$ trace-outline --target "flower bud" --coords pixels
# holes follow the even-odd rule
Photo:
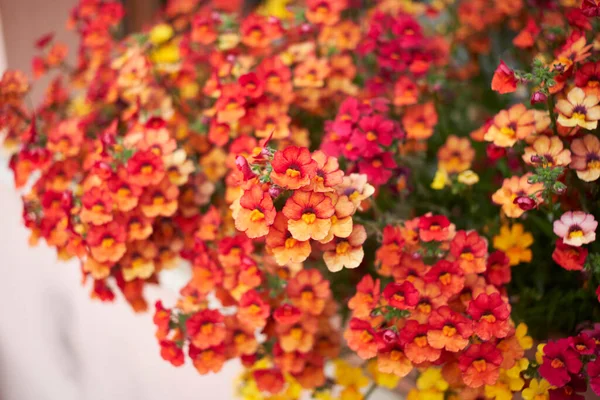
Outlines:
[[[270,196],[274,199],[278,197],[281,194],[282,190],[283,189],[277,186],[270,186],[268,190]]]
[[[245,181],[254,178],[255,176],[254,172],[252,172],[248,162],[244,156],[238,155],[236,158],[235,163],[237,168],[242,172]]]
[[[382,337],[383,341],[388,344],[392,344],[396,342],[398,339],[398,334],[392,330],[390,329],[383,331]]]
[[[497,146],[493,144],[489,144],[486,149],[486,153],[488,158],[493,162],[498,160],[506,155],[506,151],[504,148]]]
[[[523,210],[523,211],[527,211],[532,209],[536,207],[536,201],[531,198],[527,196],[519,196],[512,202],[515,204],[519,206],[519,208]]]
[[[546,102],[547,98],[547,97],[543,92],[537,91],[533,93],[530,100],[531,104],[533,105]]]
[[[530,161],[534,164],[538,164],[542,162],[542,157],[541,157],[538,155],[532,155]]]

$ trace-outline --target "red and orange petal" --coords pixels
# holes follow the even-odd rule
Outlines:
[[[193,345],[200,350],[219,345],[224,341],[226,334],[226,329],[224,323],[224,316],[217,310],[210,310],[206,309],[196,313],[186,320],[186,331]]]
[[[355,318],[351,318],[348,329],[344,332],[344,336],[350,349],[356,352],[358,356],[364,359],[369,359],[375,357],[377,354],[378,344],[376,338],[376,333],[371,326],[369,322]]]
[[[288,219],[288,229],[292,235],[296,240],[305,241],[310,239],[317,240],[321,240],[326,237],[332,224],[330,219],[333,215],[335,211],[334,207],[330,198],[321,193],[301,191],[297,191],[287,200],[282,212]]]
[[[289,146],[285,150],[276,152],[272,161],[272,166],[273,170],[270,176],[273,183],[284,188],[295,190],[308,185],[315,176],[318,168],[317,162],[312,159],[310,152],[307,148],[303,148],[294,146]]]
[[[287,228],[288,224],[288,220],[282,213],[278,213],[266,239],[266,243],[268,248],[272,253],[278,265],[284,266],[290,263],[301,263],[307,259],[311,252],[311,246],[309,241],[299,241],[293,238]]]
[[[270,314],[270,307],[268,303],[263,300],[257,292],[253,290],[248,290],[241,298],[238,304],[238,308],[237,319],[249,329],[263,328],[266,324],[268,318]]]
[[[173,366],[178,367],[184,364],[184,354],[182,350],[175,342],[167,340],[162,340],[159,342],[160,346],[160,353],[162,358],[166,361],[170,362]]]
[[[194,366],[199,373],[203,375],[207,374],[210,372],[216,373],[221,370],[226,360],[225,351],[225,347],[222,345],[211,347],[202,350],[190,344],[188,353],[192,361]]]
[[[439,359],[442,350],[432,347],[428,340],[427,336],[429,328],[428,324],[420,324],[414,320],[409,320],[400,332],[400,343],[404,345],[404,351],[409,360],[416,364],[419,364],[425,362],[433,362]]]
[[[487,240],[483,238],[475,231],[458,231],[450,244],[450,252],[457,261],[458,264],[465,274],[476,273],[480,273],[484,272],[486,268],[487,245]]]
[[[480,344],[472,344],[459,358],[459,367],[462,372],[462,377],[465,384],[472,388],[477,388],[486,385],[494,385],[498,379],[500,371],[499,368],[502,362],[502,356],[499,350],[491,343],[484,343]]]
[[[234,216],[236,229],[245,233],[250,238],[255,238],[264,236],[269,233],[269,228],[275,220],[276,212],[271,197],[268,192],[264,192],[260,186],[252,186],[249,190],[245,190],[239,202],[241,207],[238,212]]]
[[[366,229],[361,225],[354,225],[352,233],[346,238],[337,238],[323,246],[324,250],[323,257],[327,267],[332,272],[337,272],[344,268],[352,269],[358,267],[364,258],[364,252],[362,246],[367,237]]]
[[[289,281],[286,289],[288,296],[294,305],[304,312],[313,315],[318,315],[322,313],[325,307],[326,299],[330,298],[331,292],[329,286],[329,281],[325,280],[320,272],[315,269],[304,269],[299,272]]]
[[[377,367],[380,372],[389,374],[393,374],[399,377],[403,377],[409,374],[413,369],[412,363],[401,348],[395,346],[391,348],[381,351],[377,354]]]

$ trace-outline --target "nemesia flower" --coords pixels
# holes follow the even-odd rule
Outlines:
[[[292,303],[302,311],[314,315],[319,315],[325,307],[325,302],[330,294],[329,281],[325,280],[319,271],[315,269],[310,269],[306,270],[302,270],[291,279],[289,281],[286,289]]]
[[[335,186],[339,185],[342,181],[344,175],[343,171],[339,169],[339,164],[336,158],[327,156],[326,154],[321,151],[315,151],[312,156],[313,160],[317,163],[317,168],[315,174],[309,187],[312,190],[316,192],[328,192],[333,191]]]
[[[235,225],[238,230],[245,233],[251,238],[255,238],[267,235],[269,232],[269,227],[275,222],[276,211],[273,204],[272,199],[268,192],[263,192],[260,186],[252,186],[249,190],[245,191],[239,201],[239,208],[234,213]]]
[[[487,255],[487,241],[481,237],[474,231],[469,232],[463,231],[458,231],[450,243],[450,252],[457,260],[458,264],[465,274],[474,273],[480,273],[485,271],[486,265],[485,255]]]
[[[309,256],[311,252],[311,246],[309,241],[302,241],[296,240],[288,230],[288,221],[282,213],[278,213],[266,239],[267,246],[271,250],[276,261],[280,265],[286,265],[289,263],[300,263],[306,260]]]
[[[442,241],[451,239],[455,233],[455,227],[445,216],[428,214],[420,218],[419,223],[419,235],[420,239],[426,242],[435,241]]]
[[[486,275],[486,279],[492,284],[499,287],[510,282],[511,280],[511,269],[510,260],[506,253],[502,251],[496,251],[491,253],[487,261]]]
[[[516,91],[517,85],[517,80],[513,71],[501,60],[499,65],[494,73],[492,80],[491,86],[492,90],[496,91],[501,94],[511,93]]]
[[[422,105],[415,105],[408,108],[405,113],[402,120],[402,124],[406,133],[408,138],[411,139],[423,140],[428,138],[433,134],[433,130],[438,121],[438,116],[433,103],[429,102]]]
[[[468,138],[461,138],[454,135],[449,135],[443,147],[439,149],[437,154],[438,160],[438,168],[445,170],[449,174],[462,172],[470,168],[475,155],[475,151],[472,147]]]
[[[376,340],[375,331],[368,322],[357,318],[352,318],[349,324],[349,328],[345,331],[344,336],[350,348],[357,353],[357,355],[363,359],[369,359],[375,356],[377,353],[378,344]]]
[[[600,93],[600,63],[596,62],[588,62],[579,67],[576,73],[575,80],[576,86],[582,88],[586,94],[589,94],[598,96]]]
[[[346,5],[346,0],[308,0],[307,3],[306,17],[308,21],[314,24],[318,24],[333,25],[337,23],[339,19],[341,11],[345,9]]]
[[[487,342],[479,344],[472,344],[459,358],[459,367],[463,374],[462,379],[467,386],[475,388],[485,385],[494,385],[500,375],[499,367],[502,361],[502,356],[500,352],[492,343]]]
[[[380,279],[375,280],[369,275],[365,275],[357,285],[357,292],[348,302],[348,307],[352,312],[353,316],[362,319],[367,319],[371,312],[377,305],[381,294],[380,291]]]
[[[264,301],[256,291],[250,290],[242,296],[239,302],[239,307],[237,317],[248,329],[264,328],[267,319],[270,314],[270,308],[268,303]]]
[[[419,293],[412,283],[408,281],[400,283],[391,282],[387,284],[383,292],[383,296],[390,306],[399,309],[405,310],[414,308],[419,303]]]
[[[582,369],[582,364],[579,354],[571,348],[567,339],[561,339],[557,341],[549,341],[544,348],[544,352],[543,361],[539,368],[539,374],[553,386],[562,387],[571,380],[570,374],[576,374]]]
[[[532,145],[525,148],[525,151],[522,157],[525,163],[532,165],[532,156],[544,157],[544,164],[550,166],[561,166],[566,167],[571,161],[571,152],[564,148],[563,141],[557,137],[538,136],[535,140]]]
[[[430,328],[427,334],[428,341],[433,348],[444,349],[451,352],[457,352],[465,348],[469,342],[469,337],[473,334],[472,326],[472,322],[461,314],[456,313],[446,306],[442,306],[431,313],[428,322]]]
[[[595,394],[600,395],[600,358],[597,357],[594,361],[588,363],[587,368],[587,373],[590,378],[590,386]]]
[[[558,399],[562,400],[565,399],[583,400],[585,399],[584,395],[587,390],[587,383],[585,378],[581,375],[573,375],[570,381],[562,387],[556,388],[551,388],[549,391],[550,398],[553,400]]]
[[[474,324],[473,328],[476,335],[482,339],[487,341],[494,337],[499,338],[503,338],[507,336],[511,330],[508,319],[510,314],[510,310],[509,306],[498,293],[487,294],[483,293],[477,296],[469,305],[467,311],[469,315],[473,318]]]
[[[550,388],[550,384],[544,379],[538,379],[533,378],[529,383],[528,387],[522,391],[522,397],[526,400],[549,400],[549,396],[548,391]]]
[[[521,177],[515,176],[504,179],[502,187],[495,192],[492,196],[492,200],[494,203],[502,206],[502,210],[509,218],[519,218],[525,211],[520,208],[514,201],[517,197],[526,196],[526,197],[533,196],[538,204],[542,202],[541,191],[543,188],[543,183],[538,183],[532,184],[528,183],[529,173]]]
[[[597,127],[600,116],[600,105],[597,105],[600,101],[596,95],[587,95],[581,88],[575,87],[569,91],[566,98],[557,101],[556,106],[560,113],[557,118],[557,122],[564,127],[573,127],[578,126],[585,129],[591,130]]]
[[[565,244],[563,239],[557,239],[556,246],[552,254],[552,259],[563,268],[567,270],[582,270],[584,266],[588,253],[588,249],[581,247],[576,247]]]
[[[276,184],[282,187],[295,190],[308,185],[316,174],[318,166],[316,161],[312,160],[309,150],[305,148],[301,148],[292,146],[285,149],[286,150],[276,152],[272,162],[273,170],[271,174],[271,180]]]
[[[569,168],[576,170],[577,176],[585,182],[589,182],[597,180],[600,176],[600,140],[594,135],[589,134],[581,138],[576,139],[571,143],[572,160]]]
[[[226,333],[223,315],[217,310],[204,310],[194,314],[186,320],[186,329],[194,346],[201,350],[203,350],[220,344],[224,341]]]
[[[433,347],[428,338],[429,327],[425,324],[419,324],[417,321],[409,320],[400,332],[400,343],[404,345],[404,350],[406,355],[412,362],[417,364],[428,361],[429,362],[434,362],[440,357],[441,351]]]
[[[212,347],[202,350],[198,349],[193,345],[189,346],[188,354],[192,361],[194,366],[199,373],[203,375],[211,372],[215,373],[220,371],[226,360],[225,355],[225,349],[223,345]]]
[[[437,262],[425,275],[424,278],[426,282],[433,282],[437,283],[441,291],[441,295],[449,299],[453,296],[460,293],[463,289],[465,280],[464,275],[465,273],[457,263],[442,259]]]
[[[330,219],[335,212],[331,199],[322,193],[312,192],[297,191],[287,200],[282,212],[288,219],[288,229],[295,240],[305,241],[310,239],[317,240],[321,240],[326,237],[332,224]]]
[[[362,246],[367,237],[366,229],[361,225],[354,225],[352,232],[347,238],[336,238],[323,246],[324,253],[323,258],[328,269],[332,272],[339,272],[343,267],[350,269],[357,268],[363,260],[364,254]]]
[[[502,250],[509,258],[511,267],[522,262],[531,262],[532,258],[532,253],[529,248],[533,243],[533,236],[528,232],[524,231],[524,228],[522,224],[513,224],[512,226],[504,225],[500,228],[500,234],[493,237],[493,245],[495,249]]]
[[[534,115],[531,110],[527,110],[523,104],[517,104],[507,110],[503,110],[494,117],[492,124],[484,135],[484,140],[495,143],[494,145],[502,147],[511,147],[519,140],[525,139],[535,131],[534,122]]]
[[[570,211],[563,214],[559,220],[554,221],[553,227],[554,233],[562,239],[564,244],[576,247],[595,241],[596,236],[595,231],[599,223],[595,220],[593,215],[580,211],[571,212]]]

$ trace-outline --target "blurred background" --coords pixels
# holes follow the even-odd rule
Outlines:
[[[219,375],[200,376],[190,364],[176,369],[160,358],[158,345],[153,335],[152,313],[135,315],[123,299],[117,298],[114,304],[105,304],[89,299],[89,288],[81,287],[79,266],[77,262],[66,263],[57,261],[56,254],[44,245],[32,248],[28,247],[28,233],[21,223],[22,208],[18,193],[13,188],[12,177],[7,167],[7,153],[0,156],[0,335],[0,400],[70,400],[201,399],[232,399],[234,390],[233,382],[239,371],[239,365],[229,362]],[[75,49],[76,37],[65,28],[68,13],[77,0],[0,0],[0,73],[7,69],[21,69],[31,76],[31,59],[34,53],[34,41],[46,33],[55,32],[58,40],[68,44],[71,52]],[[135,30],[151,19],[159,0],[125,1],[128,11],[127,30]],[[167,277],[167,287],[147,292],[152,305],[157,297],[165,299],[165,305],[174,302],[180,276]],[[43,79],[34,84],[32,103],[37,102],[49,82]]]

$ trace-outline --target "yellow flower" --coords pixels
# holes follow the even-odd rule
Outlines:
[[[523,388],[525,381],[520,377],[521,372],[527,369],[529,365],[529,361],[524,358],[517,361],[515,365],[511,369],[507,370],[502,369],[500,373],[500,377],[495,385],[485,385],[485,391],[486,397],[498,400],[511,400],[513,397],[513,392],[518,392]]]
[[[449,386],[447,380],[446,382],[442,376],[441,369],[435,368],[428,368],[418,377],[417,382],[417,388],[422,391],[429,389],[434,389],[438,391],[443,392],[447,390]]]
[[[440,190],[444,188],[448,183],[449,179],[448,175],[445,170],[441,169],[438,169],[430,186],[432,189],[436,190]]]
[[[334,398],[329,390],[322,390],[324,391],[319,391],[313,394],[313,398],[316,400],[334,400]]]
[[[533,346],[533,339],[529,336],[527,336],[527,332],[528,328],[526,324],[524,323],[520,323],[516,328],[515,335],[519,344],[523,350],[528,350],[532,348]]]
[[[161,64],[170,64],[175,63],[180,60],[180,56],[179,47],[175,44],[168,45],[162,46],[156,49],[152,52],[151,57],[154,63]]]
[[[344,388],[340,394],[340,400],[363,400],[364,396],[356,386],[349,386],[345,388]]]
[[[361,388],[366,386],[369,384],[369,380],[360,367],[354,367],[345,361],[338,359],[334,361],[335,371],[335,380],[338,385],[348,387],[353,386],[357,388]]]
[[[376,360],[369,362],[367,368],[372,376],[375,383],[379,386],[391,389],[395,389],[397,387],[398,383],[401,378],[394,374],[388,373],[384,373],[380,372],[377,366]]]
[[[294,15],[287,10],[287,6],[290,0],[266,0],[265,4],[260,8],[259,13],[268,16],[272,16],[281,19],[285,19],[289,18]]]
[[[543,342],[542,344],[538,344],[535,357],[536,357],[536,361],[538,364],[542,364],[543,361],[544,351],[545,344]]]
[[[522,391],[522,396],[524,400],[548,400],[549,398],[548,390],[551,388],[549,382],[544,379],[538,380],[533,378],[528,385],[530,386]]]
[[[154,27],[150,32],[149,37],[150,42],[156,45],[160,45],[166,42],[173,37],[174,31],[170,25],[166,24],[159,24]]]
[[[470,170],[468,170],[461,172],[458,176],[458,181],[469,186],[471,186],[479,182],[479,177],[474,171]]]
[[[494,248],[504,251],[509,258],[511,267],[522,262],[530,262],[532,259],[532,253],[529,248],[534,242],[533,236],[529,232],[525,232],[523,225],[518,223],[511,226],[510,229],[508,225],[503,225],[500,230],[500,234],[493,237],[493,244]]]

